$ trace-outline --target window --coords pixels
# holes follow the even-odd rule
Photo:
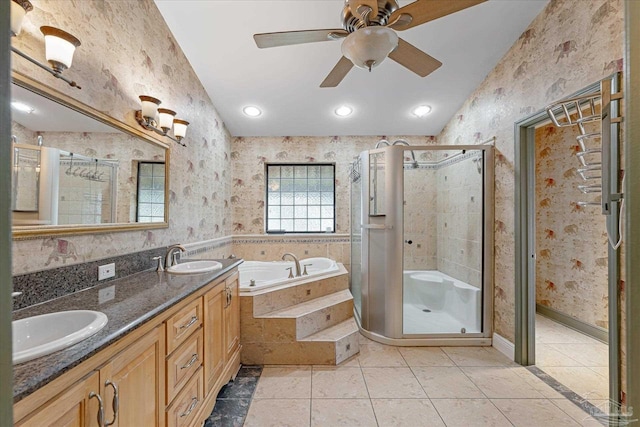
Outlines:
[[[335,164],[271,164],[267,166],[266,229],[267,233],[283,232],[290,233],[335,232]]]
[[[165,166],[164,162],[138,162],[138,174],[137,209],[136,216],[137,222],[147,223],[150,222],[165,222],[164,208],[165,196]]]

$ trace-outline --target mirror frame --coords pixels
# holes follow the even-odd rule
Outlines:
[[[168,228],[169,220],[170,145],[160,139],[103,113],[94,108],[56,90],[20,73],[12,71],[12,83],[80,113],[132,136],[140,138],[165,150],[165,199],[164,222],[148,223],[116,223],[101,225],[87,225],[83,224],[75,225],[39,226],[12,226],[12,232],[13,240],[20,240],[44,237],[67,235],[92,234]]]

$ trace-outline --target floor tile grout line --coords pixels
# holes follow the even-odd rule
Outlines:
[[[589,414],[593,414],[594,410],[598,416],[604,416],[605,414],[599,408],[592,404],[585,398],[582,397],[539,368],[535,366],[529,366],[525,368],[535,375],[541,380],[551,387],[586,413],[589,409]],[[605,422],[600,420],[592,415],[592,417],[602,424],[606,426]]]

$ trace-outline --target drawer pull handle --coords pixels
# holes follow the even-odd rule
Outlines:
[[[194,353],[191,358],[189,362],[185,365],[181,366],[180,370],[181,369],[187,369],[191,367],[198,359],[199,358],[197,353]]]
[[[196,316],[192,316],[191,320],[187,323],[179,327],[180,330],[188,328],[194,324],[198,321],[198,317]]]
[[[104,426],[107,427],[115,424],[117,417],[119,409],[119,391],[115,383],[109,380],[105,381],[105,387],[110,386],[113,388],[114,394],[112,403],[113,415],[113,419],[109,422],[105,423]]]
[[[197,397],[193,397],[190,405],[188,409],[179,416],[181,417],[185,417],[189,415],[194,410],[198,403],[199,402]]]
[[[95,398],[98,399],[99,405],[99,409],[97,414],[97,418],[98,426],[100,427],[104,427],[105,425],[104,408],[103,401],[100,395],[95,393],[92,390],[89,395],[89,399]]]

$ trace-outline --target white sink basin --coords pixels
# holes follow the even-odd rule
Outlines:
[[[73,345],[95,334],[103,328],[108,322],[107,316],[102,312],[83,310],[73,310],[46,314],[22,319],[12,322],[13,340],[13,364],[22,363],[46,355]]]
[[[221,269],[223,265],[219,262],[211,260],[199,260],[197,261],[191,261],[178,264],[172,266],[167,269],[167,272],[175,274],[193,274],[209,272]]]

